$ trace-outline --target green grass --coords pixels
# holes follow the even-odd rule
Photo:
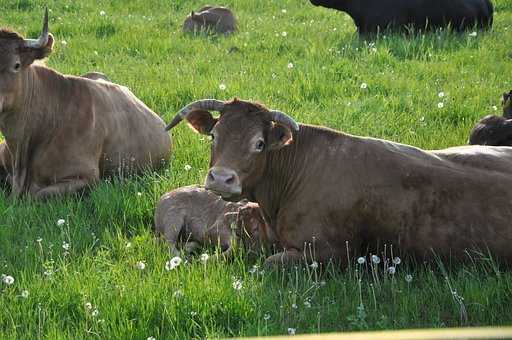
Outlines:
[[[190,338],[282,334],[292,327],[300,333],[393,328],[497,325],[512,324],[512,272],[484,256],[474,254],[466,264],[417,263],[405,258],[394,276],[387,274],[382,263],[378,268],[357,265],[353,258],[348,269],[326,268],[322,275],[310,268],[298,268],[287,271],[250,273],[253,265],[261,265],[264,258],[250,258],[241,252],[232,263],[201,263],[195,257],[169,273],[164,267],[168,257],[166,246],[154,240],[152,225],[154,206],[160,195],[179,186],[202,182],[208,166],[209,144],[183,125],[173,131],[174,151],[172,165],[165,171],[136,178],[103,182],[93,189],[89,197],[73,197],[44,204],[26,200],[12,201],[0,192],[0,273],[14,276],[14,285],[0,284],[0,337],[5,339],[45,337],[50,339],[95,337],[108,338]],[[324,125],[355,134],[389,139],[426,148],[440,148],[465,144],[474,121],[498,107],[501,93],[512,88],[512,3],[508,0],[494,0],[497,13],[493,31],[474,36],[442,33],[408,37],[389,35],[369,43],[358,40],[352,21],[344,14],[311,6],[307,0],[257,1],[227,0],[222,3],[235,9],[240,22],[240,32],[232,37],[192,37],[181,34],[180,24],[187,13],[205,3],[198,1],[142,1],[126,0],[96,1],[67,1],[0,0],[2,11],[0,22],[34,38],[39,34],[44,4],[48,3],[56,47],[47,64],[63,73],[80,74],[95,70],[130,88],[145,102],[168,121],[178,109],[193,100],[206,97],[253,99],[289,113],[302,122]],[[244,287],[237,292],[231,284],[241,278]],[[137,261],[145,261],[146,270],[135,269]],[[85,307],[88,302],[100,313],[96,316]],[[408,273],[414,278],[409,284],[404,278]],[[70,244],[69,252],[63,249],[63,241]],[[56,222],[61,218],[67,221],[60,227]],[[23,289],[29,292],[28,298],[21,297]],[[183,170],[186,164],[193,166],[190,171]]]

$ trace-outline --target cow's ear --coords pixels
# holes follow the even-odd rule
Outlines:
[[[189,124],[195,131],[199,133],[208,135],[211,131],[215,124],[217,123],[218,119],[214,118],[210,112],[205,110],[192,110],[187,116],[187,120]]]
[[[292,133],[290,129],[282,125],[273,123],[268,136],[268,141],[267,143],[270,150],[277,150],[292,143],[293,143],[293,137]]]
[[[43,59],[47,57],[51,54],[54,42],[54,38],[51,32],[48,36],[48,40],[47,45],[39,48],[25,47],[21,48],[20,56],[23,66],[27,66],[32,64],[36,60]]]

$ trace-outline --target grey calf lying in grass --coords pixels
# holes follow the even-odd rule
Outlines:
[[[504,93],[502,101],[503,109],[503,116],[488,115],[481,119],[475,126],[470,133],[469,144],[474,145],[506,146],[512,146],[512,90],[508,93]]]
[[[190,15],[186,19],[183,25],[183,31],[192,33],[205,32],[209,32],[223,34],[229,34],[235,32],[237,29],[237,25],[235,17],[231,10],[225,7],[213,6],[205,6],[197,12],[192,11]]]
[[[274,238],[268,235],[269,231],[257,204],[245,201],[232,203],[224,201],[218,196],[199,186],[188,186],[169,192],[162,196],[157,206],[155,214],[155,226],[156,232],[164,237],[169,242],[172,254],[179,254],[177,243],[183,243],[186,254],[192,252],[201,246],[209,244],[219,245],[224,253],[229,254],[236,239],[243,241],[249,250],[256,251],[264,245],[269,245]]]

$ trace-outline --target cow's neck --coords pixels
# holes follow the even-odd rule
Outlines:
[[[13,193],[18,194],[27,190],[30,163],[36,147],[44,140],[45,136],[50,136],[63,117],[57,117],[56,113],[60,110],[58,103],[66,103],[73,99],[62,89],[62,80],[64,76],[48,68],[37,65],[32,65],[22,75],[20,94],[14,102],[13,109],[3,114],[0,121],[0,129],[13,156]]]

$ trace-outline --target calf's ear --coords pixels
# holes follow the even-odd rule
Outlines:
[[[217,123],[218,119],[214,118],[209,111],[196,109],[190,112],[187,116],[187,121],[194,130],[199,133],[209,135],[214,125]]]
[[[268,139],[267,143],[270,150],[277,150],[293,143],[293,137],[292,133],[290,129],[284,126],[279,124],[273,123],[271,128],[269,132]]]

